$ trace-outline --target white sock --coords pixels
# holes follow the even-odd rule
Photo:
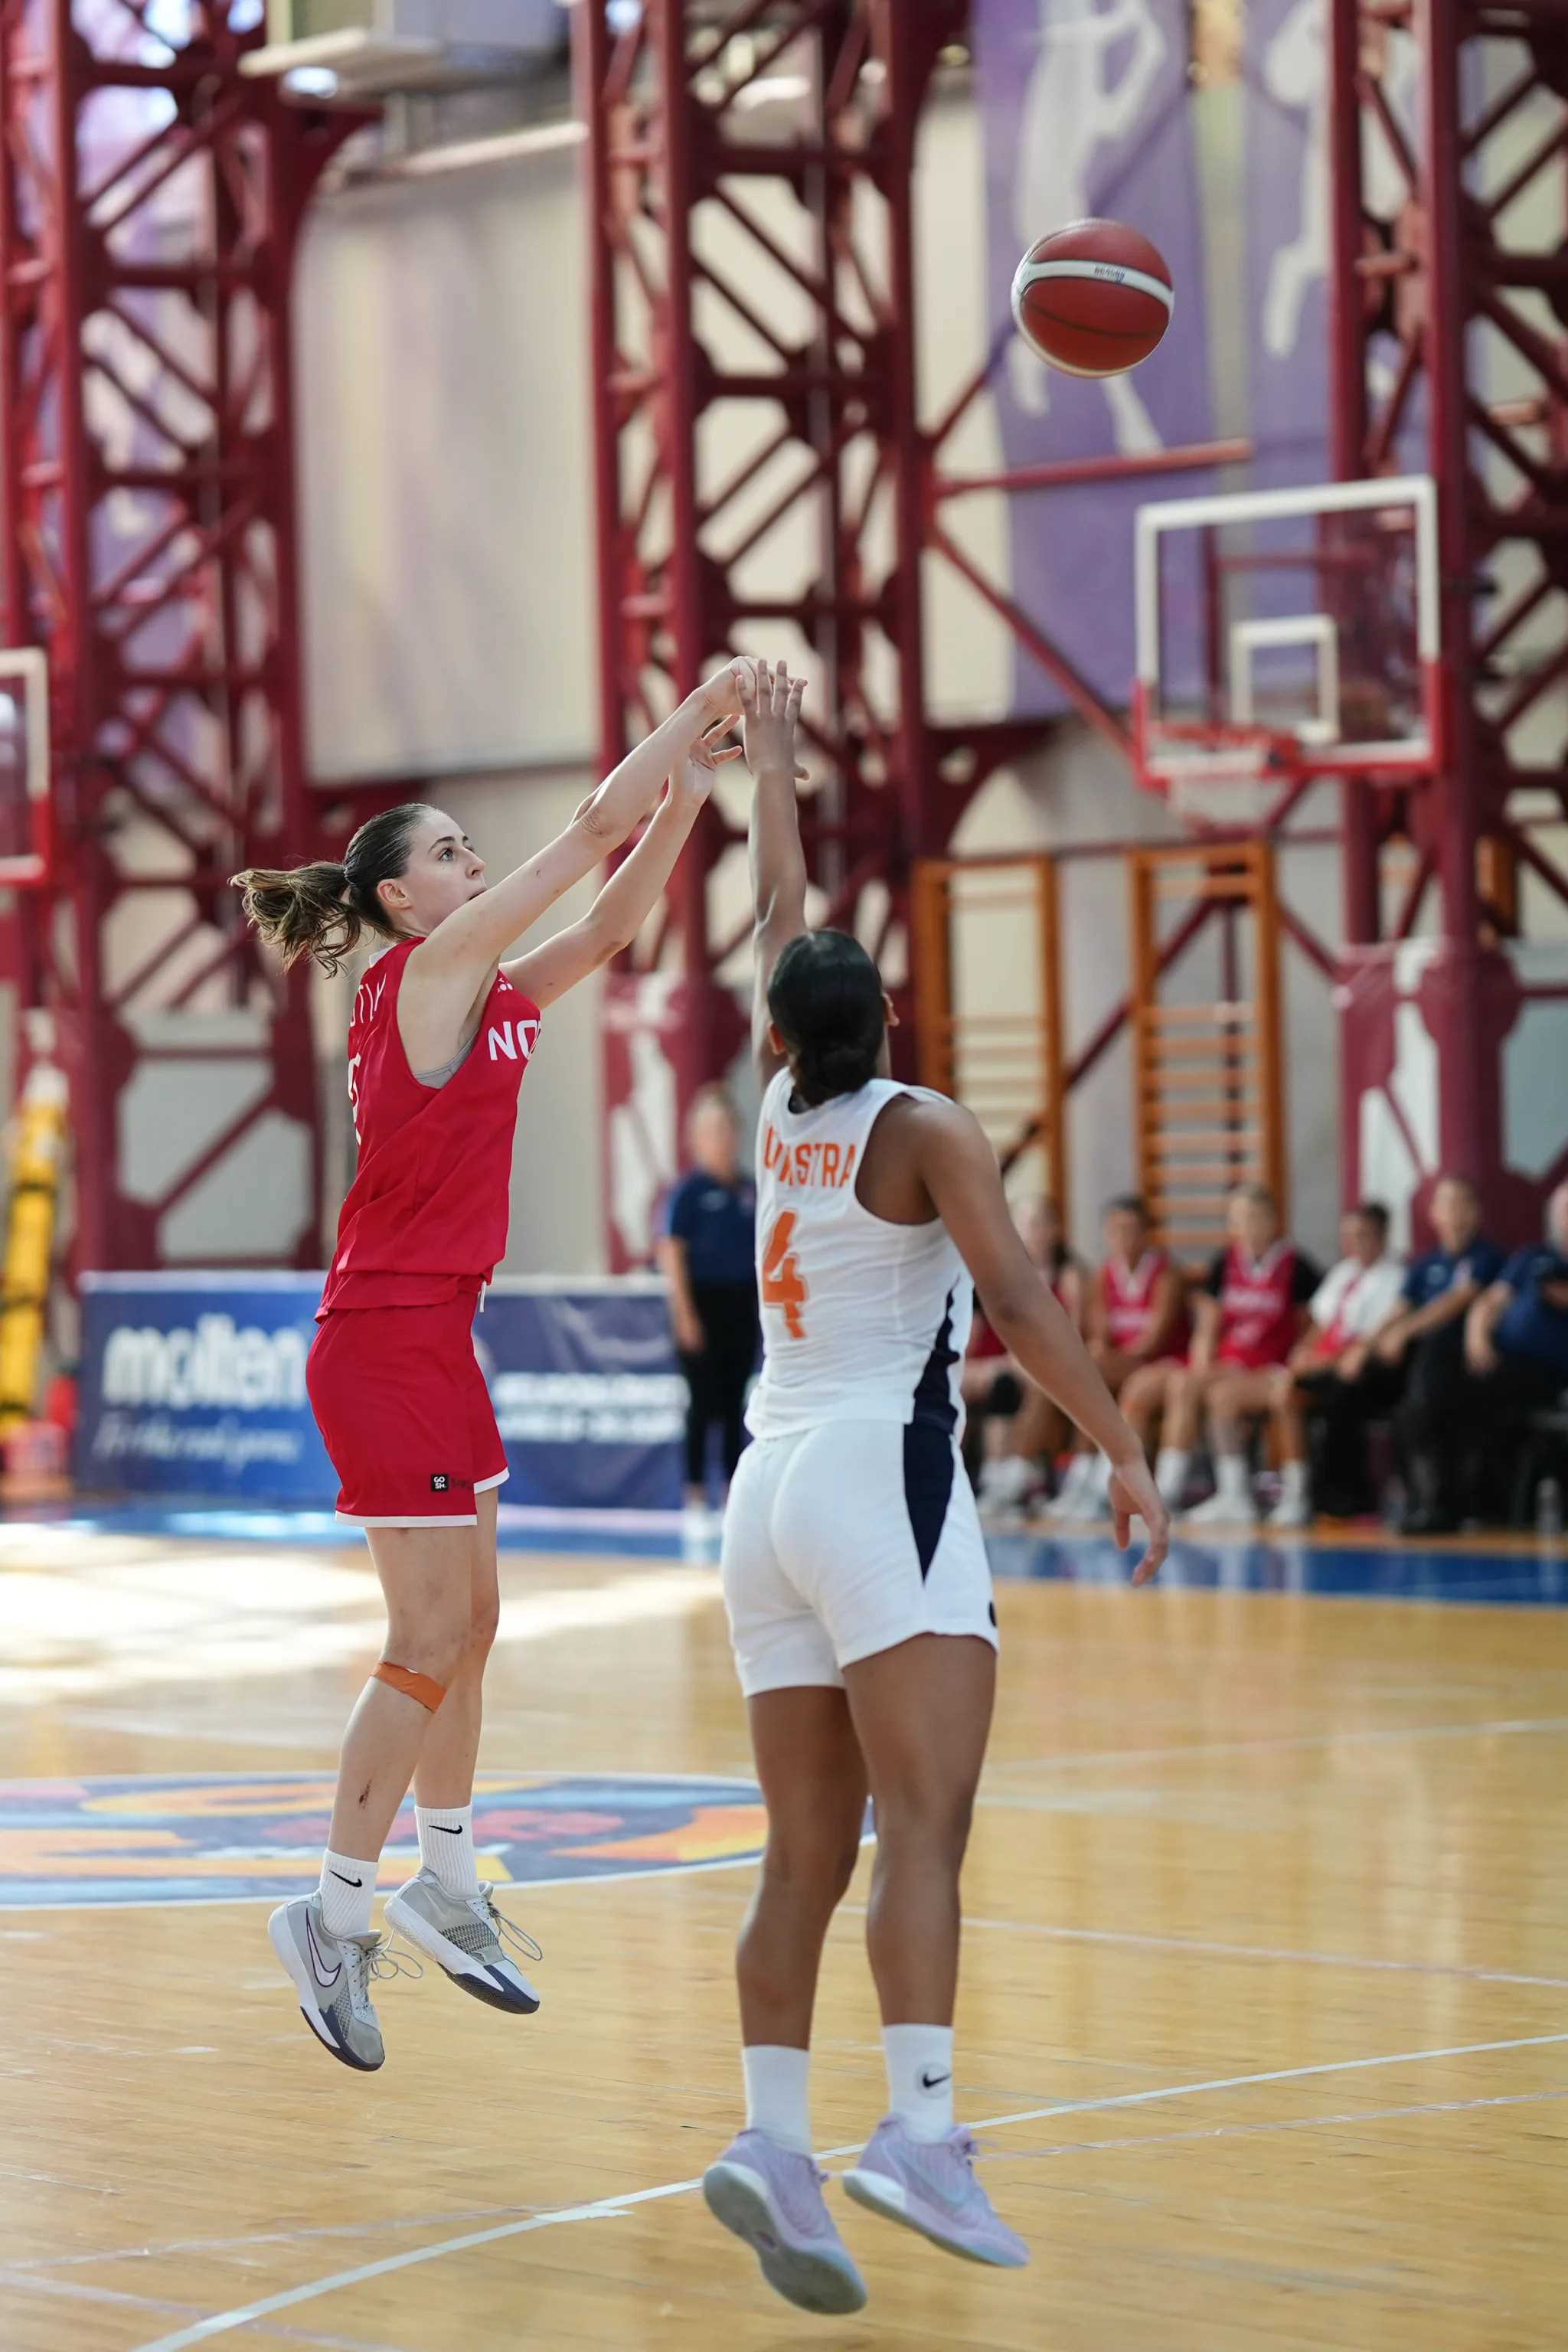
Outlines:
[[[953,2029],[924,2024],[885,2025],[882,2035],[889,2093],[889,2108],[914,2139],[934,2143],[955,2128],[952,2082]]]
[[[323,1854],[319,1888],[324,1928],[335,1937],[369,1933],[378,1871],[378,1863],[337,1853],[329,1849]]]
[[[809,2157],[812,2147],[808,2102],[809,2051],[781,2045],[749,2045],[742,2050],[747,2113],[745,2128],[761,2132],[784,2147]]]
[[[1250,1499],[1250,1487],[1246,1459],[1242,1454],[1217,1454],[1215,1460],[1216,1491],[1228,1501],[1243,1501]]]
[[[1191,1465],[1191,1455],[1189,1450],[1165,1447],[1159,1451],[1156,1465],[1156,1484],[1161,1496],[1168,1501],[1178,1499],[1186,1483]]]
[[[459,1808],[415,1808],[422,1864],[435,1874],[445,1891],[460,1900],[478,1895],[480,1891],[473,1846],[472,1803]]]
[[[1109,1456],[1098,1453],[1092,1456],[1084,1457],[1087,1466],[1087,1486],[1089,1493],[1098,1500],[1109,1498],[1112,1470]]]
[[[1301,1461],[1287,1461],[1281,1466],[1281,1500],[1305,1500],[1307,1493],[1307,1465]]]

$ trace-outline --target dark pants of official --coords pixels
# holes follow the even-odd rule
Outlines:
[[[1308,1376],[1302,1384],[1309,1391],[1309,1443],[1313,1503],[1317,1509],[1333,1517],[1352,1517],[1376,1507],[1367,1465],[1366,1432],[1369,1423],[1389,1415],[1404,1386],[1404,1370],[1373,1360],[1355,1381],[1342,1380],[1331,1367]]]
[[[1507,1514],[1497,1475],[1507,1439],[1524,1415],[1553,1401],[1563,1386],[1562,1373],[1534,1360],[1506,1356],[1489,1374],[1476,1375],[1466,1361],[1462,1319],[1429,1336],[1412,1350],[1406,1393],[1396,1419],[1396,1434],[1410,1488],[1418,1507],[1456,1518],[1464,1505],[1473,1504],[1483,1517],[1500,1517]]]
[[[706,1481],[710,1433],[716,1425],[720,1433],[724,1477],[731,1478],[744,1444],[743,1409],[747,1387],[756,1362],[760,1337],[755,1287],[750,1284],[692,1285],[693,1305],[705,1338],[700,1353],[680,1353],[679,1361],[689,1390],[686,1443],[686,1476],[689,1486],[701,1486]]]

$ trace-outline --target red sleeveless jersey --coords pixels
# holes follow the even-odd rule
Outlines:
[[[1218,1360],[1249,1369],[1260,1369],[1285,1362],[1297,1337],[1299,1312],[1294,1295],[1297,1255],[1289,1242],[1280,1239],[1256,1264],[1235,1245],[1226,1254],[1220,1297],[1221,1318]]]
[[[439,1087],[421,1084],[410,1068],[397,1024],[398,992],[415,940],[390,948],[369,967],[356,995],[349,1029],[349,1087],[360,1151],[357,1175],[341,1211],[337,1244],[320,1310],[435,1304],[488,1281],[506,1247],[518,1092],[540,1029],[540,1010],[499,972],[482,1009],[472,1045],[460,1067]]]
[[[1113,1259],[1106,1261],[1100,1276],[1106,1332],[1112,1346],[1124,1353],[1142,1346],[1148,1335],[1154,1317],[1155,1291],[1173,1263],[1167,1252],[1158,1249],[1146,1251],[1135,1267]],[[1184,1314],[1169,1336],[1166,1354],[1173,1360],[1184,1357],[1190,1336],[1187,1319]]]

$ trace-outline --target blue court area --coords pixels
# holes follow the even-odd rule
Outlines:
[[[1174,1542],[1161,1579],[1167,1590],[1231,1590],[1543,1607],[1568,1605],[1568,1544],[1460,1538],[1443,1544],[1412,1545],[1359,1528],[1281,1541],[1256,1537]],[[362,1532],[328,1513],[133,1503],[96,1506],[78,1503],[27,1512],[30,1520],[84,1532],[303,1546],[361,1545]],[[504,1550],[658,1559],[682,1557],[679,1515],[656,1512],[556,1512],[501,1507],[500,1538]],[[1088,1531],[1049,1535],[1026,1528],[987,1536],[993,1570],[998,1577],[1110,1586],[1125,1580],[1129,1563],[1107,1534]]]

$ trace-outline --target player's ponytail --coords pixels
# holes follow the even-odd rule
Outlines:
[[[769,1013],[788,1049],[796,1090],[803,1102],[811,1107],[858,1090],[877,1075],[887,1029],[882,985],[876,965],[858,941],[846,933],[827,929],[803,933],[786,946],[774,969],[768,990]]]
[[[241,890],[245,916],[268,945],[278,951],[286,969],[310,954],[327,973],[334,973],[367,929],[387,939],[397,935],[379,894],[379,885],[407,871],[413,831],[426,812],[424,803],[405,803],[374,816],[353,835],[342,863],[318,861],[290,869],[248,869],[231,877],[233,886]]]

